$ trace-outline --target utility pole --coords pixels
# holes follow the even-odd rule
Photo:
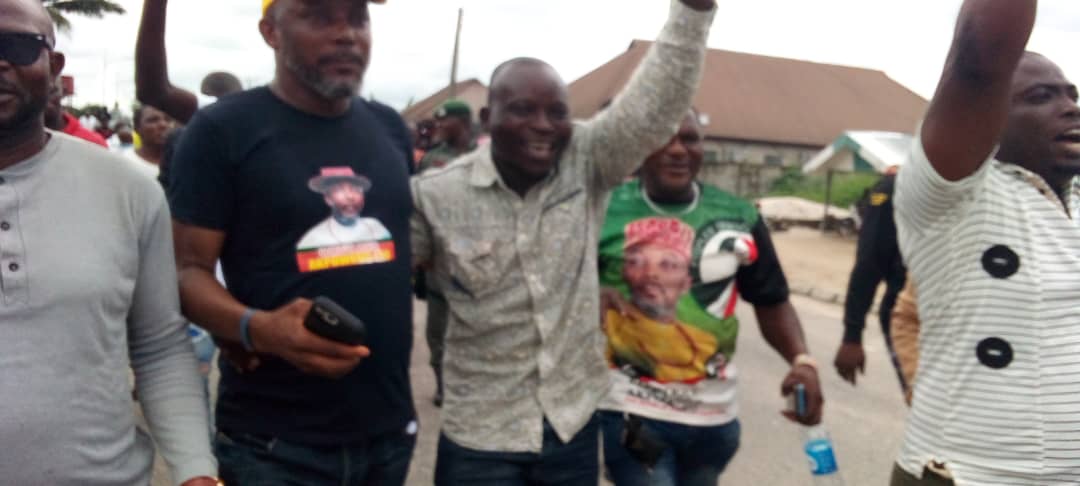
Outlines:
[[[457,95],[456,90],[458,61],[459,55],[460,39],[462,27],[463,13],[463,8],[459,8],[457,22],[451,70],[449,93],[450,98],[456,98]]]

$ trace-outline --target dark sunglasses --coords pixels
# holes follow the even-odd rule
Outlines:
[[[34,63],[39,58],[42,49],[51,50],[51,46],[48,41],[47,37],[41,34],[23,33],[0,33],[0,60],[4,60],[16,66],[26,66]]]

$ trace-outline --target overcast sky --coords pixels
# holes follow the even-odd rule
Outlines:
[[[457,7],[465,8],[459,79],[475,77],[485,81],[498,63],[515,56],[534,56],[550,62],[569,83],[624,51],[633,39],[654,39],[667,15],[668,0],[388,0],[386,4],[371,6],[374,42],[373,57],[362,92],[399,109],[434,92],[448,83]],[[926,98],[932,95],[949,43],[960,0],[719,0],[720,6],[709,42],[711,48],[878,69]],[[167,43],[170,76],[175,84],[196,91],[202,76],[214,70],[230,70],[248,86],[264,84],[272,78],[273,56],[257,32],[260,0],[172,0],[168,10]],[[59,49],[68,55],[67,73],[76,76],[77,103],[118,101],[128,107],[134,97],[132,56],[142,0],[119,0],[129,13],[100,19],[72,18],[72,32],[59,35]],[[1068,77],[1080,78],[1080,0],[1042,0],[1036,32],[1029,48],[1043,53],[1062,66]]]

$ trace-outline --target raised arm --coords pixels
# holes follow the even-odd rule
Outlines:
[[[136,42],[135,59],[136,98],[142,103],[156,107],[183,124],[187,124],[198,108],[198,100],[194,94],[171,84],[168,77],[165,43],[165,31],[167,0],[145,0],[139,29]]]
[[[628,83],[609,108],[578,128],[574,135],[581,139],[592,163],[596,182],[605,189],[618,184],[638,166],[646,156],[669,140],[690,107],[700,79],[704,62],[708,32],[716,11],[715,0],[672,0],[671,13],[657,40]]]
[[[1037,0],[966,0],[960,11],[953,42],[941,79],[922,126],[921,137],[926,154],[934,169],[946,180],[957,181],[974,174],[991,155],[1003,130],[1010,102],[1010,88],[1013,75],[1023,54],[1034,24]]]

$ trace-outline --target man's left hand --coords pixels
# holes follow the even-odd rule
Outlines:
[[[712,9],[716,7],[716,0],[680,0],[683,4],[695,10],[702,11],[707,11]]]
[[[782,383],[782,396],[787,396],[794,393],[795,384],[802,384],[805,390],[807,410],[804,416],[797,416],[794,411],[786,410],[782,414],[790,420],[807,425],[815,425],[821,422],[823,410],[823,396],[817,371],[813,367],[804,364],[794,366]]]
[[[252,352],[245,350],[241,344],[219,340],[215,340],[220,352],[219,359],[223,359],[231,364],[237,372],[242,373],[253,371],[260,366],[261,362],[259,356]]]
[[[181,486],[216,486],[220,485],[219,480],[209,477],[203,476],[190,479],[181,484]]]

